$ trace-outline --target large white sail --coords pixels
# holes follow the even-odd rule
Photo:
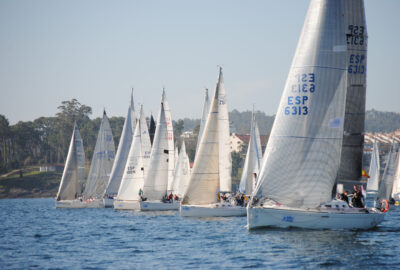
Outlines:
[[[253,173],[259,174],[262,157],[262,153],[260,137],[258,126],[255,120],[255,116],[254,111],[252,115],[250,137],[246,157],[243,168],[242,175],[239,187],[240,192],[251,196],[253,189],[254,185],[253,181]]]
[[[343,2],[337,1],[322,1],[316,0],[311,2],[298,44],[272,129],[255,193],[260,197],[268,198],[290,207],[310,208],[316,207],[332,199],[332,190],[335,183],[339,167],[342,144],[347,84],[346,76],[347,70],[346,66],[347,51],[345,29],[343,17],[345,12]]]
[[[204,103],[202,116],[200,124],[199,132],[198,137],[196,149],[196,153],[197,153],[201,139],[208,116],[208,114],[210,110],[210,103],[208,94],[208,90],[206,87],[205,92],[205,98]]]
[[[131,95],[131,100],[125,120],[120,139],[113,166],[111,172],[110,177],[106,191],[106,195],[116,195],[119,189],[120,185],[124,172],[129,152],[133,138],[133,134],[135,129],[136,121],[134,106],[133,97],[133,92]]]
[[[104,111],[95,147],[87,181],[84,194],[86,198],[90,198],[99,199],[103,198],[105,192],[112,167],[115,155],[115,147],[114,143],[111,129],[108,118],[105,111]]]
[[[378,192],[380,173],[380,165],[379,150],[378,145],[376,140],[374,140],[372,154],[371,153],[371,158],[369,172],[369,177],[367,184],[367,190],[366,190],[368,193],[373,192]]]
[[[157,122],[155,134],[152,147],[149,168],[148,174],[145,176],[143,192],[144,194],[143,196],[150,200],[161,200],[163,196],[167,193],[167,189],[169,177],[169,162],[173,163],[174,158],[171,159],[169,154],[174,149],[172,144],[172,150],[171,150],[169,142],[169,133],[167,125],[164,107],[164,103],[162,102]]]
[[[150,158],[151,146],[150,138],[146,121],[143,110],[143,106],[141,106],[140,115],[135,129],[134,138],[130,148],[128,157],[121,183],[118,193],[117,198],[119,200],[138,200],[139,198],[138,194],[140,189],[143,189],[144,182],[144,178],[149,168],[149,162]]]
[[[81,138],[78,127],[75,123],[66,161],[58,192],[56,200],[72,200],[77,198],[82,195],[82,189],[84,180],[85,172],[85,157],[82,138]]]
[[[216,195],[219,189],[220,182],[219,169],[219,134],[218,130],[219,108],[218,103],[219,89],[217,86],[211,103],[210,112],[208,115],[206,123],[195,159],[188,186],[186,193],[182,202],[182,204],[191,205],[204,205],[216,202]]]
[[[165,89],[163,89],[162,99],[162,103],[164,108],[165,116],[165,120],[167,128],[168,156],[168,161],[169,159],[168,166],[168,185],[167,189],[170,190],[172,189],[172,184],[174,176],[175,157],[174,148],[174,138],[172,120],[171,113],[168,102],[166,98],[166,96]],[[158,124],[157,122],[157,126],[158,128]]]
[[[175,170],[173,186],[172,193],[178,195],[179,199],[183,197],[188,185],[190,178],[190,167],[188,155],[187,156],[185,143],[183,140],[177,163]]]
[[[341,163],[338,175],[338,180],[361,180],[363,147],[364,139],[365,109],[366,95],[367,50],[367,32],[364,9],[364,5],[362,0],[343,1],[344,8],[345,28],[347,51],[347,69],[348,67],[347,80],[346,105],[345,111],[344,132],[341,156]]]
[[[399,146],[397,142],[393,140],[390,150],[387,157],[387,161],[382,178],[379,184],[379,187],[377,195],[375,201],[382,201],[380,200],[385,199],[389,200],[392,194],[393,185],[395,177],[399,168],[398,162],[399,163],[400,162],[399,157]]]
[[[230,145],[229,115],[228,112],[226,93],[224,85],[224,81],[222,72],[222,68],[220,68],[219,77],[217,84],[218,94],[218,118],[219,150],[219,166],[220,188],[220,192],[231,192],[232,186],[231,174],[232,170],[232,165]]]

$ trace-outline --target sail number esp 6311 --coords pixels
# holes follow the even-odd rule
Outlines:
[[[307,104],[309,99],[309,95],[315,92],[315,73],[301,73],[295,75],[295,83],[291,87],[291,93],[294,94],[287,97],[287,105],[284,110],[285,115],[307,115],[309,111]]]

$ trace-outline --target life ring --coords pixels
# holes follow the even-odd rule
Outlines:
[[[388,211],[389,209],[389,204],[387,200],[386,199],[382,199],[381,202],[381,206],[380,208],[381,212],[385,212],[384,213]]]

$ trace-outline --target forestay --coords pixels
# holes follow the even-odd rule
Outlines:
[[[133,92],[131,95],[131,100],[125,120],[120,139],[117,152],[111,172],[109,182],[106,191],[106,195],[109,194],[115,195],[118,192],[124,172],[129,152],[133,138],[133,134],[135,129],[136,121],[134,106],[133,97]]]
[[[376,140],[374,140],[372,153],[371,154],[371,158],[369,172],[369,177],[367,184],[367,192],[377,192],[378,190],[379,185],[380,169],[380,165],[379,150],[378,145]]]
[[[399,165],[398,163],[400,162],[399,157],[399,147],[398,143],[393,140],[390,150],[387,157],[387,163],[381,180],[379,184],[379,187],[377,195],[375,201],[382,201],[380,200],[385,199],[389,200],[392,193],[393,183],[394,183],[395,175],[398,174]]]
[[[348,64],[346,102],[343,143],[341,155],[341,163],[338,175],[338,180],[361,180],[364,135],[366,88],[367,56],[367,32],[364,9],[364,5],[362,0],[346,0],[344,2],[345,31],[347,47],[347,66]]]
[[[173,151],[173,144],[171,149],[168,140],[169,133],[167,125],[164,107],[164,103],[162,101],[158,118],[151,154],[148,174],[145,177],[143,192],[145,197],[149,200],[161,200],[165,193],[166,195],[169,176],[169,160],[173,163],[174,158],[170,159],[169,151]]]
[[[115,147],[114,143],[111,129],[108,118],[105,111],[104,111],[94,151],[91,165],[84,194],[86,198],[93,198],[98,199],[103,198],[107,185],[113,163],[115,155]]]
[[[339,166],[342,142],[346,95],[346,60],[347,56],[343,1],[316,1],[311,2],[307,15],[275,119],[269,140],[256,191],[257,197],[267,197],[289,207],[311,208],[316,207],[332,199],[331,195],[336,179]]]
[[[246,156],[242,173],[242,175],[239,187],[240,192],[248,195],[252,194],[254,183],[253,177],[253,173],[259,174],[260,167],[260,163],[262,159],[262,153],[260,137],[258,126],[255,119],[255,115],[253,110],[251,124],[250,137]]]
[[[72,200],[82,195],[82,189],[84,180],[85,172],[85,157],[82,138],[81,138],[78,127],[75,123],[66,161],[58,193],[57,194],[57,200]]]
[[[145,117],[143,110],[143,106],[141,106],[140,114],[139,119],[136,125],[133,141],[129,150],[129,153],[122,180],[118,193],[117,198],[119,200],[138,200],[139,198],[138,194],[140,189],[143,189],[145,175],[146,175],[149,168],[149,164],[151,149],[151,145],[150,138]]]
[[[178,195],[179,199],[183,197],[187,188],[190,178],[190,167],[189,160],[188,156],[186,152],[185,142],[183,140],[182,142],[181,151],[180,151],[177,164],[175,168],[173,187],[172,193]]]

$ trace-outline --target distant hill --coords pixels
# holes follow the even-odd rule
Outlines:
[[[396,130],[400,128],[400,113],[377,111],[373,109],[366,111],[365,126],[365,130],[368,132],[391,132]],[[245,134],[249,133],[251,116],[251,111],[238,112],[238,110],[234,110],[229,113],[230,121],[230,126],[231,132],[239,134]],[[257,124],[258,123],[261,134],[268,134],[270,133],[275,116],[267,116],[264,112],[258,111],[256,113]],[[184,130],[189,131],[193,130],[196,126],[200,124],[200,119],[194,119],[184,118]]]

